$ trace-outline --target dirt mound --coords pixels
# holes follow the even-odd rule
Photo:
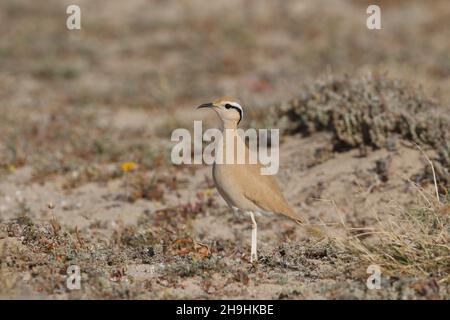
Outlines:
[[[334,151],[341,151],[353,148],[360,148],[363,155],[367,153],[367,147],[374,149],[383,148],[392,149],[396,140],[400,138],[433,148],[437,153],[437,172],[441,182],[448,186],[450,182],[450,117],[443,112],[443,108],[431,99],[425,96],[421,90],[399,80],[393,80],[383,76],[376,76],[368,75],[363,77],[353,78],[347,76],[333,77],[315,83],[302,89],[300,95],[296,98],[276,106],[272,110],[272,116],[268,119],[276,119],[271,125],[278,127],[286,134],[300,133],[304,135],[309,135],[318,131],[330,131],[333,135],[333,145]]]

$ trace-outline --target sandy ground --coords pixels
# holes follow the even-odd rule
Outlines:
[[[419,237],[382,245],[396,265],[376,256],[369,263],[366,252],[346,246],[354,231],[371,227],[394,216],[396,224],[403,226],[406,219],[398,212],[421,212],[434,205],[434,190],[428,172],[422,180],[428,163],[424,155],[407,139],[397,139],[393,147],[371,149],[364,155],[359,149],[333,150],[332,133],[326,130],[308,135],[283,135],[280,152],[281,162],[278,180],[289,203],[310,225],[301,227],[278,217],[258,218],[259,264],[249,264],[251,225],[247,218],[233,216],[214,188],[209,166],[173,166],[170,161],[170,134],[174,128],[192,128],[194,120],[204,120],[205,128],[218,126],[214,115],[195,111],[195,106],[226,95],[238,97],[247,111],[241,127],[262,126],[273,105],[304,95],[303,85],[346,74],[357,79],[362,74],[373,74],[411,82],[437,101],[440,112],[448,114],[450,95],[449,19],[450,11],[447,1],[382,1],[383,29],[372,33],[365,26],[367,1],[336,0],[306,1],[150,1],[77,1],[82,9],[82,30],[70,32],[65,28],[65,8],[71,1],[45,0],[45,4],[24,0],[5,0],[0,3],[0,278],[0,298],[79,299],[373,299],[449,299],[448,256],[434,247],[420,247],[423,236],[448,251],[448,229],[420,228],[408,234]],[[374,262],[383,266],[382,290],[368,290],[366,268]],[[81,267],[81,290],[69,290],[66,285],[68,266]],[[391,253],[398,248],[411,249],[413,259]],[[433,148],[422,146],[426,154],[436,162],[439,156]],[[138,164],[136,169],[125,173],[121,166],[129,161]],[[439,213],[445,215],[449,207],[443,194]],[[437,262],[425,268],[424,260]]]
[[[351,298],[376,297],[378,293],[365,289],[364,264],[359,270],[363,275],[355,275],[353,262],[343,253],[334,253],[324,236],[279,217],[259,217],[259,235],[260,265],[254,267],[248,263],[250,244],[250,220],[234,216],[215,190],[211,188],[211,167],[199,166],[175,171],[176,180],[181,182],[176,191],[168,191],[160,201],[140,199],[133,202],[123,201],[124,185],[123,177],[100,183],[87,183],[69,190],[63,188],[66,178],[54,177],[43,183],[31,182],[31,169],[24,167],[9,175],[0,185],[2,222],[16,221],[18,214],[26,208],[27,216],[36,224],[48,227],[53,217],[63,229],[75,230],[91,241],[108,242],[127,228],[160,220],[158,213],[171,208],[194,205],[199,193],[206,193],[212,204],[197,213],[195,208],[186,214],[188,218],[171,215],[167,224],[176,226],[174,230],[165,230],[174,243],[181,238],[180,234],[209,247],[211,254],[207,260],[212,266],[202,273],[195,270],[196,254],[193,262],[183,256],[178,256],[169,243],[154,243],[155,255],[143,261],[141,257],[129,257],[119,264],[123,273],[118,281],[113,275],[108,281],[119,282],[123,290],[151,284],[152,289],[130,293],[133,298],[244,298],[259,299],[294,298]],[[285,138],[281,146],[281,169],[277,178],[289,202],[311,224],[329,224],[326,231],[330,236],[343,232],[338,225],[342,221],[355,226],[368,226],[376,214],[382,215],[392,205],[409,204],[415,193],[409,181],[410,177],[420,172],[426,161],[418,149],[401,141],[394,152],[380,150],[370,153],[362,162],[358,149],[318,158],[317,151],[330,146],[330,135],[323,133],[304,138],[297,136]],[[15,297],[95,297],[92,279],[98,276],[86,271],[86,288],[79,292],[54,291],[49,295],[38,291],[43,289],[33,282],[33,278],[40,278],[39,272],[24,270],[5,280],[14,289]],[[0,241],[4,251],[27,253],[31,249],[21,242],[22,237],[9,237],[4,233]],[[376,172],[376,161],[389,160],[387,182]],[[382,297],[404,298],[414,294],[403,288],[399,293],[391,288]],[[130,111],[126,113],[130,119],[142,117]],[[33,253],[30,260],[39,265]],[[49,209],[48,204],[53,204],[55,208]],[[158,117],[157,113],[146,116]],[[166,253],[164,245],[170,246]],[[137,234],[146,231],[140,228]],[[61,270],[61,279],[66,278]],[[223,271],[220,266],[230,270]]]

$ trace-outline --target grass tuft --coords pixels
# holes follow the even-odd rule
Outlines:
[[[450,284],[450,202],[448,198],[439,203],[432,195],[428,195],[428,201],[419,196],[420,203],[412,207],[395,206],[380,219],[375,213],[375,221],[374,225],[364,230],[352,228],[346,228],[346,236],[335,239],[339,247],[348,251],[362,261],[380,265],[389,275],[397,277],[428,278],[434,279],[440,284]]]

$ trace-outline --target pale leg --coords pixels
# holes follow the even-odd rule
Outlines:
[[[250,214],[252,221],[252,233],[251,252],[251,257],[250,259],[251,263],[256,262],[257,260],[257,224],[253,212],[250,212]]]

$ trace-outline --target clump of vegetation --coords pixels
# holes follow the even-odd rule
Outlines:
[[[338,77],[333,77],[315,83],[302,89],[302,93],[296,98],[276,106],[272,110],[273,116],[267,118],[275,122],[270,124],[278,127],[286,134],[300,133],[306,135],[319,131],[329,131],[333,133],[333,146],[335,151],[347,150],[351,148],[358,148],[367,153],[366,147],[395,149],[395,139],[400,138],[428,146],[436,150],[438,156],[436,170],[440,180],[448,185],[450,181],[450,118],[442,114],[438,115],[439,105],[431,99],[427,98],[421,90],[399,80],[393,80],[383,76],[366,75],[368,76],[352,78],[348,76]]]
[[[426,194],[424,190],[419,190],[418,202],[414,207],[394,206],[388,209],[389,213],[381,218],[375,214],[375,222],[371,227],[363,228],[346,228],[347,233],[344,238],[337,238],[336,242],[340,248],[344,248],[364,262],[380,265],[386,273],[395,278],[402,277],[417,279],[432,279],[439,285],[450,285],[450,199],[440,202],[430,195]]]

